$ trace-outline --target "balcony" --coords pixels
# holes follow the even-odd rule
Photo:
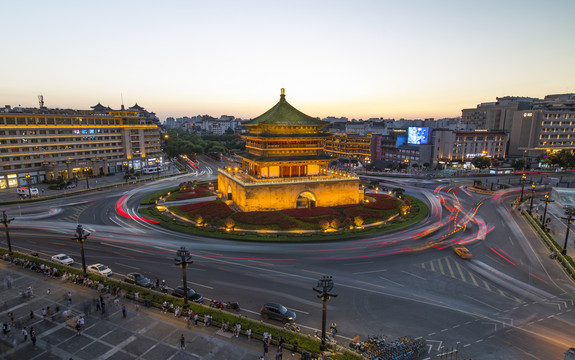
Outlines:
[[[236,171],[232,169],[219,168],[217,172],[231,179],[245,187],[276,185],[299,184],[307,183],[330,182],[353,181],[358,181],[359,177],[355,174],[340,172],[334,172],[330,171],[327,173],[314,176],[307,176],[284,178],[256,178],[240,170]]]

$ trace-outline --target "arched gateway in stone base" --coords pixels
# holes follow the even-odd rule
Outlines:
[[[244,123],[249,133],[243,136],[246,141],[246,151],[237,154],[242,160],[241,169],[223,168],[218,169],[218,181],[219,197],[243,211],[276,210],[300,207],[329,206],[356,204],[363,200],[363,193],[359,188],[359,177],[349,174],[338,174],[328,171],[328,163],[333,159],[323,153],[323,142],[328,135],[321,130],[328,124],[317,118],[310,117],[291,106],[285,99],[285,92],[282,88],[279,102],[265,113]]]

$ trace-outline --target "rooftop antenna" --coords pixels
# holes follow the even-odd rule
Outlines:
[[[121,109],[124,110],[123,95],[121,92]]]
[[[39,105],[40,109],[44,108],[44,102],[43,95],[38,95],[38,97]]]

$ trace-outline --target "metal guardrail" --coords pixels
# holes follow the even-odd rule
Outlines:
[[[574,280],[575,278],[575,269],[568,260],[565,255],[561,254],[561,250],[552,240],[549,234],[542,230],[538,224],[535,220],[526,210],[522,210],[522,215],[526,218],[529,223],[536,231],[550,249],[551,250],[556,253],[556,257],[563,266],[569,273]]]

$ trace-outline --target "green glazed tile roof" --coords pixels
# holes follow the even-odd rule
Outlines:
[[[279,102],[273,107],[263,114],[242,124],[245,125],[255,125],[259,124],[278,125],[311,125],[309,126],[328,125],[323,121],[309,116],[301,112],[288,103],[285,99],[284,89],[282,89]]]

